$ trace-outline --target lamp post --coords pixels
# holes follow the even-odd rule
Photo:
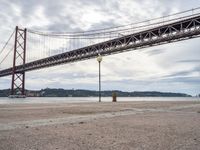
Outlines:
[[[97,58],[97,60],[99,64],[99,102],[101,102],[101,66],[102,56],[99,54]]]

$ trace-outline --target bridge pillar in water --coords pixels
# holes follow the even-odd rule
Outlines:
[[[14,54],[13,61],[12,75],[11,92],[10,98],[11,97],[25,97],[25,71],[19,72],[16,71],[16,66],[21,65],[25,65],[26,61],[26,38],[27,30],[25,29],[20,29],[17,25],[15,33]]]

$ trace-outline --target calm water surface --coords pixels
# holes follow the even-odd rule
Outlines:
[[[13,104],[17,103],[21,104],[32,103],[64,103],[87,102],[98,102],[98,97],[50,97],[30,97],[23,99],[12,99],[5,97],[5,98],[0,97],[0,104]],[[166,97],[119,97],[118,96],[117,101],[121,102],[126,101],[200,101],[200,98],[194,97],[168,97],[170,98]],[[112,97],[102,97],[102,102],[110,102],[112,101]]]

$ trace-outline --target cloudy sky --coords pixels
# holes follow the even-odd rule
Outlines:
[[[31,29],[43,31],[66,31],[66,32],[104,28],[127,24],[154,18],[190,9],[195,8],[200,6],[200,0],[174,0],[172,1],[166,0],[81,0],[33,0],[0,0],[0,46],[2,47],[15,27],[17,25]],[[153,91],[176,92],[181,92],[195,95],[200,93],[200,39],[197,38],[186,41],[138,50],[104,57],[102,64],[102,89],[107,90],[140,91]],[[31,72],[26,73],[26,88],[31,89],[37,89],[46,88],[85,89],[98,90],[98,64],[95,58],[90,60],[83,61]],[[0,78],[0,89],[10,88],[11,78],[9,77]],[[2,59],[1,54],[0,59]]]

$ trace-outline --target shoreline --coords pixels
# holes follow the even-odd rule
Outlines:
[[[98,97],[32,97],[22,98],[12,99],[7,97],[1,98],[0,96],[0,105],[9,104],[46,104],[69,103],[94,103],[98,102]],[[117,102],[157,102],[182,102],[192,101],[196,102],[200,101],[200,98],[198,97],[117,97]],[[102,97],[102,102],[103,102],[107,103],[112,102],[112,97]]]

